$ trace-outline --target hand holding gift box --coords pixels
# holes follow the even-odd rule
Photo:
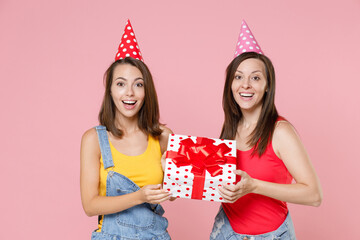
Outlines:
[[[217,139],[171,134],[169,137],[166,159],[166,163],[163,187],[172,193],[174,197],[197,199],[224,202],[217,189],[219,185],[224,183],[229,184],[235,184],[236,175],[232,171],[236,169],[236,142],[232,140]]]

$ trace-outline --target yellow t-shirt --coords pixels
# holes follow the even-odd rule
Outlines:
[[[114,164],[114,169],[110,168],[107,170],[112,170],[125,176],[131,180],[141,188],[146,185],[155,184],[161,184],[163,179],[163,172],[161,164],[161,150],[159,140],[154,138],[149,134],[148,140],[148,144],[147,148],[144,153],[136,156],[128,156],[121,153],[115,148],[109,140],[110,147]],[[106,183],[108,171],[104,169],[103,160],[101,156],[100,161],[100,173],[99,196],[106,196]],[[98,227],[99,227],[98,231],[101,231],[103,217],[101,216]]]

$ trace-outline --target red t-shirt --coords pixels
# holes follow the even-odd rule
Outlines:
[[[223,203],[222,205],[225,212],[234,231],[241,234],[258,235],[276,230],[283,222],[287,216],[288,210],[286,202],[281,201],[261,195],[255,194],[248,194],[238,199],[235,203]],[[289,184],[292,182],[292,177],[281,159],[277,157],[270,141],[264,153],[260,158],[257,154],[251,157],[252,149],[245,151],[237,150],[237,168],[246,172],[253,178],[274,183]],[[241,177],[237,176],[237,181],[239,181]]]

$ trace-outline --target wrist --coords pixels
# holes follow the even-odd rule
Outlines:
[[[135,192],[134,193],[135,197],[135,201],[137,205],[144,203],[145,201],[143,198],[143,196],[141,190],[141,189]]]
[[[260,184],[260,180],[256,179],[252,179],[254,180],[254,187],[252,193],[259,194],[260,194],[260,190],[259,190],[261,182]]]

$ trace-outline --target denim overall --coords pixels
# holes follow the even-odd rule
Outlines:
[[[93,232],[91,239],[94,240],[143,240],[147,239],[156,240],[167,240],[171,239],[167,231],[168,223],[167,219],[162,216],[164,212],[163,208],[158,204],[143,203],[117,213],[105,215],[103,217],[102,227],[101,232]],[[98,136],[104,167],[108,172],[106,187],[106,196],[119,196],[138,191],[140,188],[135,183],[125,176],[113,171],[114,164],[107,134],[105,126],[97,126],[96,129]],[[113,168],[110,170],[107,168]]]
[[[210,240],[296,240],[296,238],[292,220],[289,213],[288,214],[285,220],[279,228],[274,231],[267,233],[259,235],[253,235],[239,234],[234,232],[224,211],[221,206],[220,209],[215,219],[215,222],[210,236]]]

